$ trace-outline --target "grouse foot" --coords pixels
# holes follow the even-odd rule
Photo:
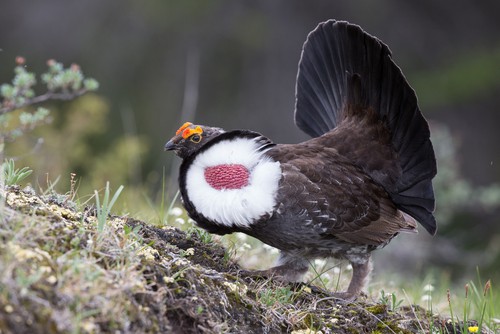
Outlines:
[[[278,260],[277,265],[273,267],[266,270],[246,271],[240,271],[241,276],[245,276],[262,277],[271,278],[283,281],[292,282],[299,282],[307,271],[309,267],[309,262],[304,258],[282,251]]]

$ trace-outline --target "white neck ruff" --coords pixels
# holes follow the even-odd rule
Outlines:
[[[280,163],[273,160],[263,152],[258,150],[259,146],[255,139],[245,138],[237,138],[235,139],[221,141],[199,154],[188,168],[186,175],[186,188],[187,194],[197,211],[207,218],[221,225],[228,226],[248,227],[262,216],[272,212],[276,204],[276,194],[278,190],[281,173]],[[216,189],[210,186],[205,178],[205,168],[222,164],[240,164],[246,167],[250,173],[248,185],[240,189]]]

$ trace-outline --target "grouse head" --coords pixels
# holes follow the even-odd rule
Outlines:
[[[215,127],[211,127],[192,124],[191,122],[185,122],[176,132],[175,136],[166,143],[164,147],[165,151],[170,150],[175,152],[180,158],[185,159],[195,152],[200,150],[206,143],[224,132],[224,130]]]

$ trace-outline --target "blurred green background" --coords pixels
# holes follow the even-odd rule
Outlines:
[[[417,92],[421,108],[431,124],[432,137],[439,159],[439,174],[435,182],[440,230],[433,239],[422,230],[419,236],[401,236],[377,256],[377,270],[399,266],[402,273],[413,275],[427,272],[432,266],[456,279],[475,272],[476,265],[487,275],[500,278],[500,130],[500,39],[499,0],[486,0],[481,2],[428,0],[413,2],[392,0],[374,1],[321,1],[285,0],[232,1],[228,0],[82,1],[53,0],[27,1],[4,1],[0,6],[0,83],[11,81],[15,56],[25,56],[30,70],[40,73],[46,69],[46,60],[53,58],[67,65],[78,63],[86,74],[100,81],[100,91],[71,102],[50,104],[53,122],[6,146],[7,155],[16,159],[18,166],[30,166],[35,172],[30,183],[45,190],[52,184],[61,193],[69,191],[70,173],[76,173],[80,198],[85,200],[109,181],[115,189],[122,184],[127,188],[120,201],[122,211],[152,222],[156,220],[164,183],[171,198],[176,191],[175,175],[178,162],[174,156],[163,152],[163,145],[185,120],[228,129],[248,128],[262,133],[279,143],[292,143],[307,139],[293,124],[295,77],[302,45],[307,35],[319,22],[332,18],[356,23],[389,45],[397,62]],[[167,182],[161,181],[165,170]]]

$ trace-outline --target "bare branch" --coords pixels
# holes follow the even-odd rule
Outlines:
[[[42,95],[37,96],[31,99],[27,99],[24,103],[15,105],[8,105],[0,108],[0,115],[2,115],[12,111],[18,109],[35,104],[41,103],[50,100],[70,100],[80,96],[88,92],[88,89],[82,89],[72,92],[48,92]]]

